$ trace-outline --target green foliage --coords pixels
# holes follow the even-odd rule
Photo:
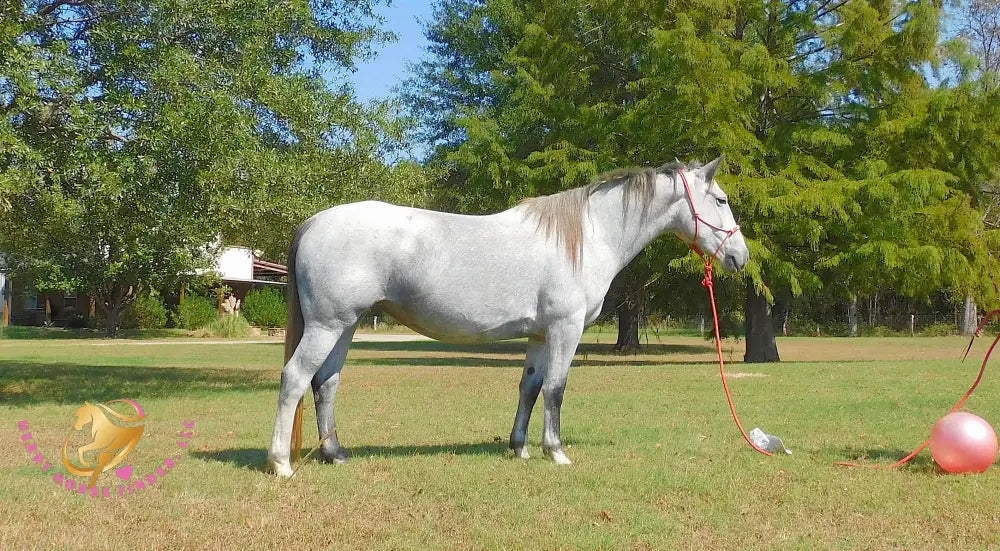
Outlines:
[[[936,323],[923,328],[920,332],[921,336],[935,337],[938,336],[949,336],[957,334],[957,328],[954,324],[944,323]]]
[[[139,295],[123,312],[120,327],[128,329],[159,329],[165,327],[167,322],[167,310],[157,292],[147,292]]]
[[[970,78],[952,88],[931,86],[925,68],[959,60],[960,43],[939,48],[943,9],[936,1],[760,2],[700,0],[678,3],[641,0],[635,2],[443,0],[427,30],[433,56],[418,67],[405,100],[438,146],[431,161],[449,172],[441,181],[440,204],[470,212],[492,211],[513,205],[524,196],[550,193],[581,184],[602,170],[629,165],[654,166],[676,156],[689,160],[727,154],[728,174],[718,177],[729,194],[752,253],[743,291],[731,293],[730,309],[751,294],[795,297],[813,293],[844,301],[889,290],[919,299],[944,288],[973,295],[982,305],[997,301],[986,274],[998,268],[991,255],[1000,238],[982,224],[978,189],[1000,173],[995,154],[1000,145],[1000,95]],[[685,274],[698,270],[696,261],[663,259],[687,255],[683,247],[654,245],[642,267],[630,266],[638,286],[672,281],[664,266]],[[766,310],[745,313],[762,318]]]
[[[283,295],[278,289],[269,288],[256,289],[249,291],[242,302],[241,313],[251,325],[261,327],[285,327],[287,318],[287,306]]]
[[[98,308],[113,320],[141,288],[173,288],[211,266],[220,235],[226,243],[248,244],[280,259],[297,224],[321,208],[356,198],[381,198],[420,203],[424,170],[410,162],[389,166],[381,158],[393,153],[406,128],[388,104],[360,105],[343,79],[357,58],[369,55],[373,46],[392,37],[377,28],[376,0],[181,2],[170,0],[98,0],[83,2],[7,2],[0,13],[0,247],[16,277],[37,282],[38,289],[80,289],[97,298]]]
[[[189,294],[184,299],[178,307],[175,322],[178,327],[191,330],[198,329],[210,323],[218,317],[218,310],[216,301],[199,295]]]
[[[250,335],[251,327],[250,323],[240,314],[234,315],[224,315],[213,320],[201,329],[210,336],[224,338],[244,338]]]

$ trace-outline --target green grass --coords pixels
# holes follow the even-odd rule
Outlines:
[[[9,326],[0,329],[0,339],[10,339],[14,340],[29,339],[94,339],[105,338],[105,331],[101,329],[70,329],[55,327]],[[164,329],[124,329],[119,331],[119,338],[132,339],[155,339],[172,338],[189,336],[190,331],[179,329]]]
[[[832,461],[892,462],[923,441],[932,426],[969,386],[979,363],[954,360],[966,342],[959,338],[893,339],[782,339],[779,346],[788,363],[764,365],[730,364],[729,372],[763,374],[730,380],[744,424],[781,435],[795,455],[767,459],[744,445],[727,411],[709,341],[686,337],[653,338],[645,355],[611,355],[608,336],[580,347],[563,409],[563,437],[574,466],[559,467],[540,457],[541,411],[537,407],[531,430],[533,458],[517,462],[505,450],[513,414],[523,343],[500,343],[485,347],[451,346],[433,342],[356,343],[344,372],[337,407],[340,439],[354,454],[347,466],[307,463],[293,481],[281,482],[262,471],[274,414],[282,346],[274,344],[207,344],[15,340],[0,342],[0,421],[7,444],[0,449],[0,548],[107,548],[554,549],[986,549],[1000,547],[1000,469],[966,477],[940,474],[927,452],[907,467],[893,471],[836,467]],[[16,422],[25,418],[49,461],[57,458],[73,412],[84,400],[101,401],[121,397],[138,399],[148,412],[147,432],[129,461],[144,470],[172,451],[182,420],[196,418],[198,431],[188,458],[160,484],[126,500],[98,501],[60,490],[36,469],[19,443]],[[1000,386],[990,371],[966,408],[992,421],[1000,420]],[[316,441],[311,402],[307,401],[307,443]],[[741,346],[727,342],[727,354],[739,359]],[[973,352],[980,358],[986,343],[980,340]]]

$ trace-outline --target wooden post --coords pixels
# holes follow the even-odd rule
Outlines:
[[[179,307],[183,305],[185,301],[186,297],[186,286],[184,285],[183,284],[180,288],[178,304]]]
[[[51,308],[51,303],[48,295],[46,292],[45,299],[45,323],[51,323],[52,319],[51,318],[52,309]]]
[[[10,312],[10,287],[7,275],[8,274],[4,273],[0,275],[0,298],[2,298],[2,303],[0,306],[0,328],[7,327],[9,324]]]
[[[914,336],[914,321],[915,315],[911,314],[910,324],[910,328],[911,336]]]

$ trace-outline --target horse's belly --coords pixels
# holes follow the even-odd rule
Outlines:
[[[415,298],[417,299],[387,300],[378,303],[380,308],[401,323],[422,334],[438,340],[461,343],[484,342],[514,338],[537,334],[536,317],[525,309],[515,309],[500,307],[495,303],[483,302],[478,304],[465,302],[454,298],[448,302]]]

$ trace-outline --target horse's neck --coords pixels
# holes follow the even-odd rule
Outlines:
[[[99,430],[98,423],[99,412],[96,408],[92,408],[87,410],[86,415],[89,416],[89,422],[91,425],[91,429],[92,437],[96,436],[96,435]]]
[[[606,193],[597,193],[592,196],[585,222],[589,227],[587,233],[595,238],[590,244],[596,254],[596,258],[605,259],[610,263],[601,269],[613,270],[612,277],[619,272],[653,240],[666,231],[680,231],[683,226],[683,216],[687,208],[686,197],[675,188],[671,193],[657,193],[644,210],[640,200],[631,201],[627,209],[623,209],[624,188],[613,189]]]

